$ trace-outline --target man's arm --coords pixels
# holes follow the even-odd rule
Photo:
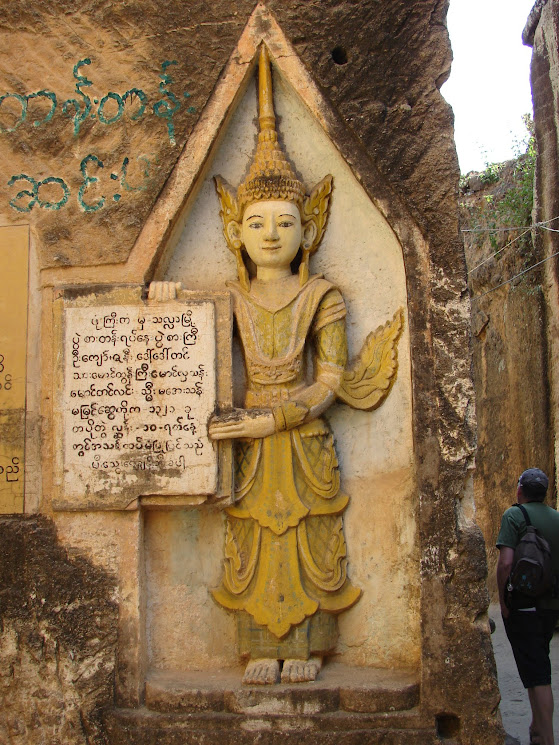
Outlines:
[[[512,569],[514,558],[514,551],[512,548],[505,546],[499,546],[499,552],[500,550],[497,566],[497,582],[499,594],[499,600],[502,614],[504,618],[508,618],[509,614],[509,609],[505,606],[504,595],[506,583]]]

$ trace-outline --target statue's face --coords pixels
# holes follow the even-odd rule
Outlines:
[[[301,217],[297,205],[289,201],[271,200],[255,202],[249,205],[245,210],[242,223],[241,236],[242,241],[250,257],[258,267],[274,267],[283,268],[289,266],[295,257],[301,245],[302,237]]]

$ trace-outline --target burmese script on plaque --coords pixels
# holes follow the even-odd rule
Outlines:
[[[64,388],[63,392],[64,474],[63,489],[66,497],[85,497],[97,502],[105,495],[112,502],[116,493],[134,498],[141,495],[208,495],[215,492],[217,480],[217,455],[207,435],[207,423],[216,406],[216,341],[215,308],[211,301],[146,306],[126,305],[66,308],[64,312]]]
[[[0,257],[3,275],[3,287],[0,296],[0,514],[24,512],[24,462],[25,440],[26,398],[28,270],[28,254],[29,234],[27,226],[0,227]]]

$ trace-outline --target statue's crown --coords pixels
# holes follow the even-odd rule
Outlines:
[[[260,50],[259,67],[259,133],[256,151],[246,179],[240,185],[237,192],[237,202],[241,211],[250,203],[255,201],[279,199],[295,202],[301,207],[305,194],[304,186],[297,177],[293,168],[279,143],[275,123],[271,72],[267,48],[263,43]]]
[[[332,188],[332,175],[326,175],[306,196],[304,187],[279,143],[275,125],[271,72],[267,48],[262,44],[259,59],[259,132],[256,150],[247,176],[238,188],[236,196],[232,187],[220,176],[213,177],[220,202],[225,238],[229,248],[235,254],[240,284],[246,291],[250,291],[250,280],[247,268],[244,264],[240,231],[243,214],[246,207],[253,202],[271,200],[286,200],[299,205],[304,236],[301,245],[302,255],[299,271],[301,285],[305,284],[309,276],[309,257],[318,247],[326,227]]]

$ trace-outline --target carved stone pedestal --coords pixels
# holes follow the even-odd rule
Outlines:
[[[355,668],[333,663],[325,666],[317,681],[308,684],[247,687],[241,685],[241,670],[233,670],[214,673],[152,674],[146,683],[145,706],[139,709],[113,709],[105,712],[105,723],[110,745],[216,745],[251,745],[256,742],[266,745],[314,744],[359,745],[379,743],[386,745],[425,745],[435,741],[435,724],[419,714],[419,683],[412,674],[367,668]]]

